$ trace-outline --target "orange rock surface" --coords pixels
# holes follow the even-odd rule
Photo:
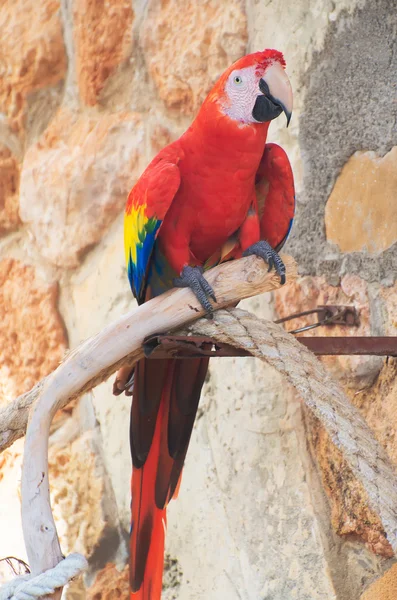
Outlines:
[[[129,577],[128,566],[125,567],[123,571],[118,571],[114,564],[109,563],[100,571],[99,571],[93,584],[87,591],[87,600],[123,600],[129,597]]]
[[[130,0],[112,0],[112,2],[104,2],[100,0],[75,0],[73,6],[74,30],[74,37],[76,48],[76,63],[78,83],[82,100],[87,105],[91,106],[95,105],[106,81],[119,64],[128,58],[132,44],[132,27],[134,15]]]
[[[22,221],[28,224],[42,256],[55,265],[66,267],[76,267],[87,250],[98,242],[124,207],[128,193],[135,181],[139,170],[139,151],[145,137],[140,117],[133,113],[121,113],[92,118],[75,116],[65,108],[59,112],[39,142],[27,151],[21,177],[20,213]]]
[[[27,96],[31,93],[59,82],[65,77],[67,62],[60,18],[60,4],[58,0],[43,0],[38,3],[34,0],[4,0],[0,5],[0,29],[1,33],[0,56],[1,73],[0,82],[0,110],[6,113],[9,124],[14,131],[18,132],[23,129],[25,116]]]
[[[141,38],[148,70],[156,85],[160,98],[171,108],[176,108],[181,112],[188,114],[195,112],[216,79],[228,65],[244,54],[247,41],[247,21],[242,0],[222,1],[207,0],[203,2],[170,0],[166,2],[151,2],[141,32]]]
[[[63,357],[66,347],[66,339],[63,324],[57,309],[58,297],[58,284],[47,284],[39,277],[34,268],[12,259],[3,259],[0,263],[0,397],[4,403],[11,400],[17,395],[29,390],[32,386],[54,369]]]
[[[380,578],[367,589],[361,597],[361,600],[395,600],[397,587],[397,564],[395,564]]]
[[[19,205],[19,190],[20,166],[18,161],[8,148],[4,146],[0,146],[0,234],[16,229],[20,222],[18,213]]]

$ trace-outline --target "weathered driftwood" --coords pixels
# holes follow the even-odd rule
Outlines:
[[[105,379],[123,364],[132,363],[142,356],[141,342],[149,334],[175,330],[203,313],[189,290],[175,290],[144,305],[120,319],[70,353],[57,370],[44,381],[39,401],[35,405],[26,440],[22,486],[22,504],[24,533],[30,563],[34,572],[39,572],[52,566],[62,558],[49,503],[47,451],[49,426],[55,411],[73,397],[77,396]],[[359,413],[350,403],[338,384],[332,380],[320,362],[292,336],[273,323],[263,321],[239,309],[216,311],[214,320],[201,319],[185,327],[184,333],[210,336],[215,340],[248,350],[251,354],[266,361],[285,375],[298,391],[302,399],[313,411],[325,427],[336,445],[340,448],[368,495],[368,503],[379,515],[393,549],[397,551],[397,484],[396,475],[384,451],[376,441],[371,431]],[[278,287],[278,279],[274,274],[267,274],[260,260],[249,258],[222,266],[210,272],[207,277],[214,287],[221,307],[233,303],[239,299]],[[294,265],[286,258],[289,279],[293,278]]]
[[[29,391],[21,395],[4,408],[0,410],[0,452],[12,445],[15,441],[25,435],[30,409],[32,405],[38,398],[46,378],[44,378]]]
[[[204,311],[188,288],[168,292],[143,305],[112,323],[96,336],[87,340],[67,356],[64,361],[43,383],[38,400],[34,405],[26,436],[22,477],[22,522],[25,542],[29,561],[33,575],[53,567],[62,559],[62,555],[50,505],[48,470],[48,439],[51,422],[55,413],[71,399],[90,389],[106,379],[119,368],[128,363],[132,364],[142,356],[142,344],[145,337],[152,334],[177,328],[203,315]],[[213,287],[217,297],[217,308],[235,303],[239,300],[256,294],[275,289],[280,286],[278,274],[268,273],[264,262],[254,256],[217,267],[207,274],[207,278]],[[292,258],[284,257],[288,279],[292,280],[296,275],[296,267]],[[59,597],[58,593],[52,597]]]

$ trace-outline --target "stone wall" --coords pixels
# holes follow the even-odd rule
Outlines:
[[[270,319],[325,303],[353,304],[360,312],[360,328],[316,330],[309,335],[397,335],[397,175],[397,78],[397,8],[394,0],[298,0],[292,3],[275,0],[111,0],[4,0],[0,7],[0,283],[0,405],[4,405],[56,367],[65,352],[134,305],[123,266],[122,214],[126,195],[153,154],[185,130],[210,87],[225,67],[244,53],[272,46],[284,52],[294,91],[295,109],[289,130],[280,119],[271,125],[270,138],[286,148],[294,169],[297,191],[297,220],[286,250],[299,260],[301,276],[297,283],[269,296],[241,303],[259,316]],[[391,600],[397,585],[397,572],[379,519],[369,511],[363,490],[321,428],[278,374],[254,359],[217,359],[212,362],[191,444],[179,499],[170,505],[164,599],[265,600]],[[110,380],[58,415],[52,432],[50,454],[52,499],[63,552],[81,551],[90,559],[87,577],[74,581],[65,593],[69,600],[127,597],[127,551],[130,468],[128,433],[129,400],[112,396]],[[394,462],[397,458],[397,361],[368,357],[323,359],[364,415]],[[0,556],[25,557],[19,513],[19,493],[22,441],[0,455]],[[0,577],[11,577],[7,567],[0,562]]]

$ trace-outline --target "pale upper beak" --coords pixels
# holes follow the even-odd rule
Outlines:
[[[262,92],[270,98],[273,102],[281,107],[287,118],[287,127],[291,118],[293,103],[293,97],[291,85],[288,77],[284,69],[280,63],[275,62],[267,68],[264,75],[260,81],[259,86]],[[260,84],[264,81],[266,86]]]

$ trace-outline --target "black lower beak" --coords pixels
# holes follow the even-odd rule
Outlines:
[[[260,79],[259,86],[262,94],[257,97],[252,113],[254,119],[259,122],[268,122],[278,117],[283,111],[287,118],[287,126],[288,126],[291,118],[291,114],[279,100],[273,97],[270,93],[269,87],[263,79]]]

